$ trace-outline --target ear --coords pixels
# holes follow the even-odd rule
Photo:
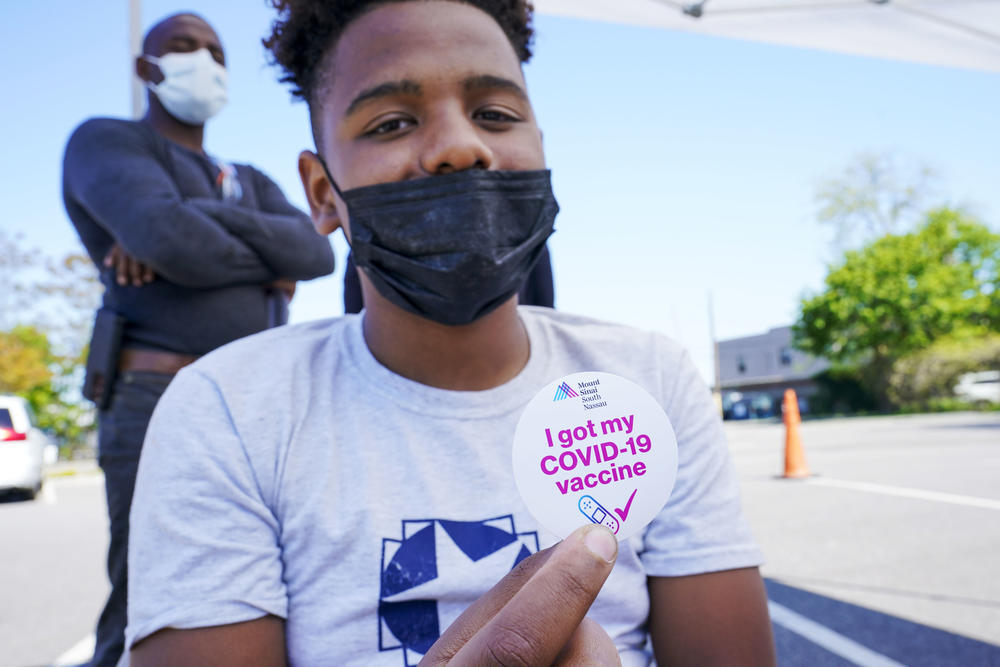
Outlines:
[[[158,84],[163,81],[165,77],[158,66],[144,59],[143,54],[135,58],[135,74],[142,80],[154,84]]]
[[[323,235],[329,235],[342,226],[342,219],[337,207],[338,199],[327,177],[318,156],[314,152],[304,149],[299,155],[298,166],[300,176],[309,205],[312,219],[317,232]]]

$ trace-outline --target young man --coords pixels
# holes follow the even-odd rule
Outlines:
[[[144,433],[154,406],[176,371],[208,351],[239,338],[285,322],[285,292],[294,291],[294,281],[315,278],[333,272],[333,255],[328,241],[316,234],[306,215],[289,204],[276,184],[250,165],[228,165],[207,155],[203,146],[205,124],[226,102],[225,56],[217,33],[199,15],[177,14],[160,21],[147,33],[135,72],[150,86],[147,115],[140,121],[106,118],[89,119],[76,129],[66,148],[62,183],[66,210],[106,286],[91,351],[91,366],[106,349],[98,399],[99,458],[105,477],[111,536],[107,562],[112,591],[98,623],[94,667],[116,665],[124,647],[129,510]],[[103,322],[121,323],[105,329]]]
[[[317,152],[302,152],[299,166],[316,228],[327,234],[342,228],[359,265],[366,308],[363,315],[283,329],[231,345],[181,372],[157,409],[144,451],[133,518],[129,640],[134,665],[177,664],[342,664],[376,665],[455,664],[648,664],[647,636],[660,664],[754,665],[774,662],[759,555],[743,520],[721,428],[705,387],[684,350],[658,335],[516,303],[516,293],[551,230],[556,208],[520,64],[530,56],[530,10],[519,0],[357,0],[340,2],[275,1],[282,14],[268,45],[310,107]],[[557,538],[537,525],[518,496],[510,469],[512,436],[519,416],[534,393],[553,379],[582,370],[613,371],[647,388],[665,408],[679,441],[679,476],[669,503],[644,533],[616,547],[605,528],[588,525],[550,551]]]

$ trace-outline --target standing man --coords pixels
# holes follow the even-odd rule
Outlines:
[[[86,120],[71,136],[64,157],[63,191],[66,210],[105,284],[104,302],[96,321],[86,388],[99,406],[99,461],[105,475],[111,534],[107,565],[112,591],[98,623],[94,666],[114,666],[122,653],[126,615],[127,548],[130,506],[142,443],[153,408],[175,373],[201,355],[236,339],[284,323],[295,282],[330,274],[335,263],[329,242],[315,232],[308,217],[289,204],[276,184],[250,165],[231,165],[204,152],[204,123],[225,105],[227,76],[223,48],[213,28],[199,16],[185,12],[163,19],[146,34],[135,72],[149,87],[147,115],[139,121],[101,118]]]

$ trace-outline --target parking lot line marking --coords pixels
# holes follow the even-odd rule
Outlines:
[[[96,637],[92,632],[62,654],[52,663],[51,667],[61,667],[71,665],[76,665],[89,662],[92,658],[96,644]]]
[[[809,483],[824,486],[857,490],[862,491],[948,503],[995,510],[1000,510],[1000,500],[991,499],[947,493],[861,482],[818,477],[812,477],[805,481]]]
[[[104,483],[104,476],[101,474],[86,474],[63,477],[50,477],[46,479],[46,485],[53,484],[61,488],[64,487],[90,486],[101,485]]]
[[[861,667],[905,667],[901,663],[868,648],[851,639],[832,630],[775,602],[769,600],[768,605],[771,621],[823,648]]]

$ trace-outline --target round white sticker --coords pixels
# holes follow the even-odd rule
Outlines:
[[[675,482],[677,467],[677,446],[675,434],[663,409],[644,388],[620,376],[603,372],[585,372],[568,375],[547,385],[529,402],[515,430],[513,452],[514,477],[523,500],[538,522],[563,539],[586,521],[606,525],[621,542],[645,527],[665,505]]]

